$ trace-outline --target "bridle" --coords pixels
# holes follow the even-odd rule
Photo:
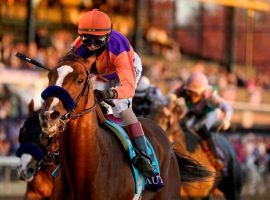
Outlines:
[[[79,63],[85,70],[87,77],[82,90],[75,100],[75,106],[73,110],[69,111],[63,116],[62,115],[61,120],[71,119],[75,119],[84,115],[84,114],[88,114],[86,113],[91,112],[95,109],[96,105],[96,100],[95,100],[93,105],[90,107],[84,110],[83,111],[76,114],[73,114],[74,111],[77,105],[82,96],[83,98],[84,94],[88,94],[89,92],[90,84],[90,80],[93,76],[82,62],[78,61],[73,61]],[[87,100],[88,102],[88,99]]]
[[[74,108],[68,111],[67,112],[67,113],[60,117],[59,121],[58,130],[56,131],[62,132],[65,130],[66,126],[67,123],[71,120],[77,119],[78,118],[86,114],[95,110],[96,109],[96,105],[97,103],[95,98],[93,105],[86,109],[78,113],[74,114],[75,108],[76,110],[77,105],[80,100],[84,95],[89,93],[90,84],[91,84],[90,80],[93,76],[82,62],[75,60],[77,61],[69,61],[72,62],[76,62],[80,64],[84,69],[86,73],[86,80],[85,80],[83,88],[80,93],[75,99],[74,104],[75,104]],[[87,103],[89,99],[87,97]]]
[[[37,168],[37,170],[39,170],[44,166],[50,166],[54,164],[58,164],[56,162],[55,155],[56,155],[58,151],[58,146],[57,149],[53,151],[52,149],[51,149],[53,145],[57,142],[56,139],[56,135],[53,135],[55,136],[51,138],[43,133],[42,131],[39,138],[39,140],[41,144],[45,149],[47,153],[45,155],[43,159],[38,162],[36,166]],[[48,140],[52,139],[51,140],[51,141]]]

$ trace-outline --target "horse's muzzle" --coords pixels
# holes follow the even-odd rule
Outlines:
[[[34,174],[35,176],[36,170],[34,168],[30,168],[22,169],[21,165],[20,167],[19,165],[17,168],[17,173],[21,181],[22,180],[27,182],[31,182],[34,178]]]
[[[60,112],[56,111],[57,110],[53,110],[51,111],[45,111],[44,116],[47,121],[59,120],[60,118]]]
[[[60,112],[53,110],[52,111],[48,111],[42,112],[40,114],[40,123],[42,130],[42,132],[48,135],[51,137],[57,133],[60,121],[60,116],[61,118]]]

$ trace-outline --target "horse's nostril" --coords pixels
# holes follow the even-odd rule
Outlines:
[[[60,112],[56,111],[46,111],[45,114],[46,120],[50,121],[48,120],[54,120],[60,117]]]
[[[45,120],[45,115],[43,114],[41,114],[41,119],[44,120]]]
[[[30,174],[32,174],[36,171],[32,168],[30,168],[26,171]]]
[[[60,117],[60,113],[57,111],[53,111],[50,115],[51,120],[52,119],[56,119]]]

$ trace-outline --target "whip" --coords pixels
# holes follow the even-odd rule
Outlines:
[[[48,71],[49,71],[51,70],[47,68],[42,65],[42,64],[35,60],[25,55],[18,52],[16,53],[16,57],[17,57],[36,66],[40,68],[44,69]]]

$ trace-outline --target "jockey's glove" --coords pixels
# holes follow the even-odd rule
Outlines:
[[[94,90],[94,94],[97,101],[100,102],[101,102],[107,99],[116,99],[118,95],[117,91],[115,89],[101,90],[96,90],[98,89]]]

